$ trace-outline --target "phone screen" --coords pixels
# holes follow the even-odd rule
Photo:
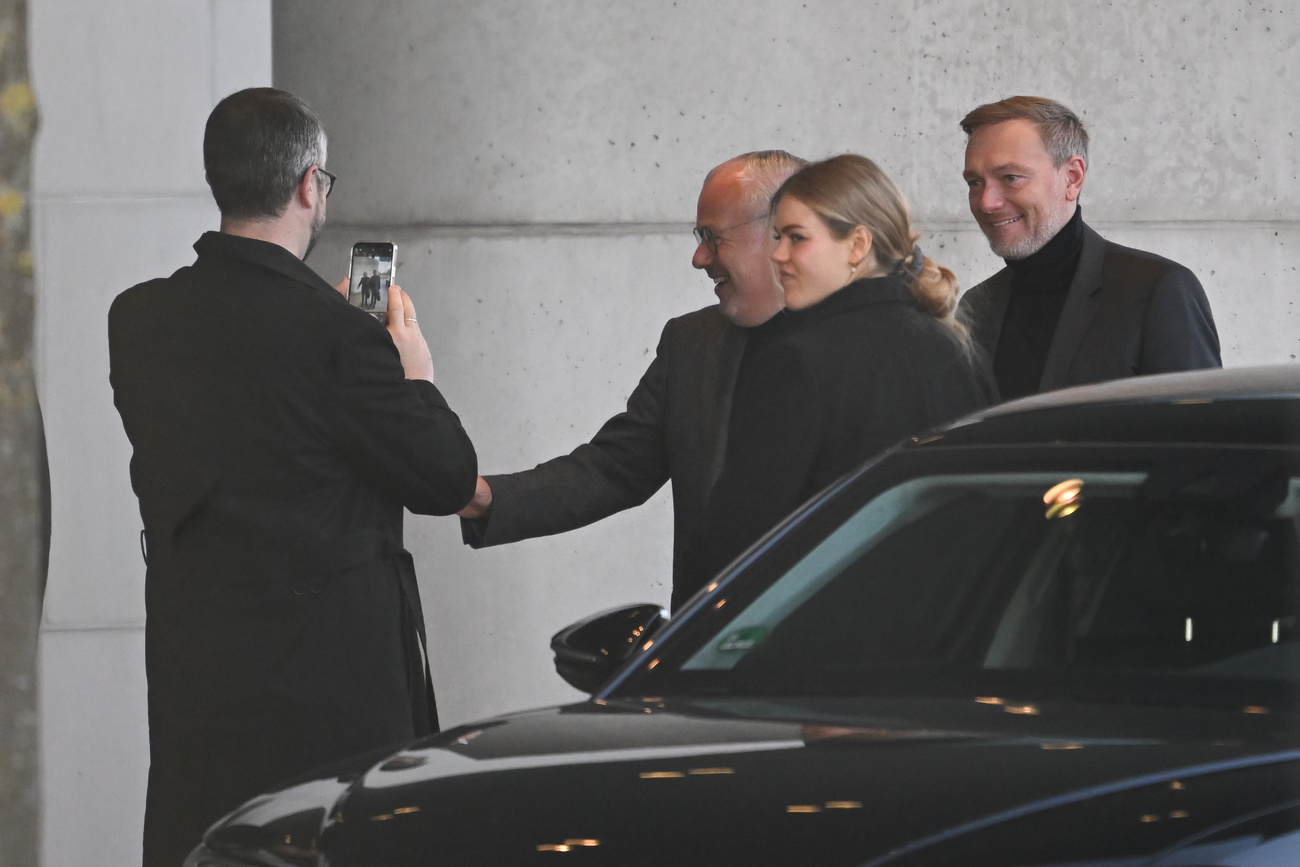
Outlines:
[[[396,245],[391,242],[357,242],[352,249],[348,299],[351,304],[370,313],[381,321],[385,320],[388,302],[388,290],[395,277],[395,261]]]

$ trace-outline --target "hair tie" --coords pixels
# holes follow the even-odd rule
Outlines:
[[[912,261],[908,268],[909,272],[915,277],[919,277],[924,269],[924,256],[919,245],[915,245],[912,252]]]

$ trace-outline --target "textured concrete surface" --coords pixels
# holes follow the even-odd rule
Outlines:
[[[324,0],[277,4],[276,79],[316,105],[332,132],[331,162],[347,179],[348,193],[336,206],[339,219],[388,222],[465,223],[674,221],[693,210],[698,170],[743,150],[778,145],[814,159],[849,149],[872,156],[897,177],[925,220],[966,219],[959,164],[963,141],[958,122],[970,107],[1016,93],[1046,93],[1072,106],[1093,126],[1095,173],[1086,191],[1103,219],[1295,219],[1300,211],[1295,159],[1300,111],[1296,93],[1300,9],[1293,3],[1235,2],[1226,4],[946,0],[820,0],[816,3],[703,3],[654,0],[625,8],[578,0],[526,4],[504,0],[395,1],[378,14],[367,4]]]

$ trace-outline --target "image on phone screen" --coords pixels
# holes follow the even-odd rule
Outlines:
[[[348,299],[351,304],[370,313],[382,322],[385,318],[388,302],[388,290],[394,279],[394,261],[396,246],[390,242],[360,242],[353,245],[351,258]]]

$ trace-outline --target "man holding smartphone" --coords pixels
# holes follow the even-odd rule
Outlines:
[[[411,558],[402,545],[402,511],[451,515],[471,500],[477,475],[475,449],[435,385],[431,357],[409,298],[395,285],[389,293],[386,325],[353,306],[302,262],[322,228],[334,176],[326,170],[326,139],[317,117],[299,98],[273,88],[254,88],[222,99],[208,119],[204,142],[206,176],[221,213],[221,227],[197,240],[195,264],[122,292],[109,313],[111,383],[132,449],[131,479],[140,502],[146,563],[146,636],[151,762],[145,821],[144,865],[179,865],[210,823],[260,791],[332,760],[437,730],[437,720],[424,652],[424,622]]]

